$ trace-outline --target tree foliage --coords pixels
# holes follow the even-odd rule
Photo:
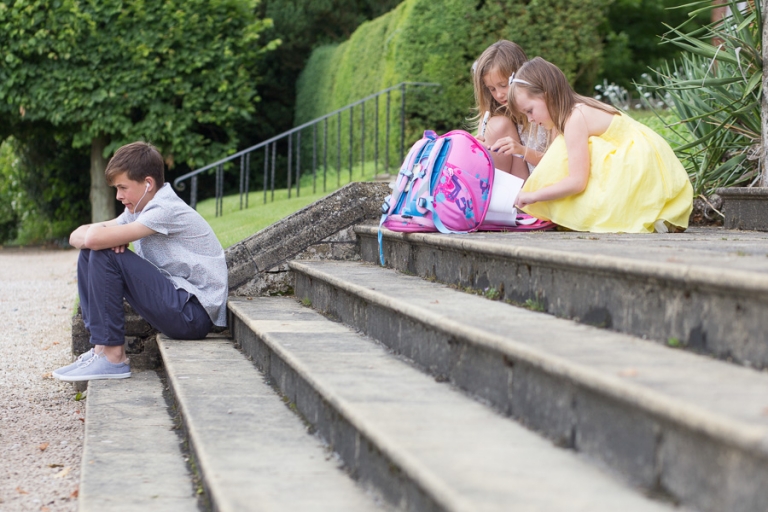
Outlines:
[[[261,80],[257,88],[264,104],[249,128],[251,145],[292,127],[296,95],[296,83],[313,49],[319,45],[339,42],[349,37],[360,24],[383,14],[395,7],[402,0],[263,0],[259,7],[260,17],[271,19],[274,24],[263,33],[265,38],[280,40],[279,48],[265,56],[260,65]]]
[[[151,141],[161,150],[170,169],[180,162],[193,167],[210,161],[237,147],[236,123],[252,115],[258,100],[256,67],[264,52],[276,45],[263,41],[260,34],[270,24],[256,16],[257,0],[140,0],[129,2],[112,0],[9,0],[0,2],[0,54],[4,60],[0,69],[0,124],[18,128],[27,123],[47,123],[64,133],[70,133],[74,148],[93,147],[107,158],[120,145],[139,139]]]
[[[641,75],[669,60],[679,56],[680,49],[672,45],[660,44],[668,26],[676,27],[685,25],[686,30],[693,30],[707,23],[708,19],[707,13],[700,11],[692,16],[688,16],[693,8],[690,0],[616,0],[610,5],[606,22],[602,28],[605,44],[601,78],[631,90],[633,81],[638,80]]]

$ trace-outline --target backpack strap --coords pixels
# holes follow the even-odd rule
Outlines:
[[[446,234],[467,234],[467,231],[457,231],[451,230],[444,225],[440,219],[435,209],[434,204],[434,196],[429,196],[426,201],[426,206],[431,213],[432,211],[432,219],[436,228],[437,228],[439,232]]]
[[[438,138],[433,146],[426,168],[431,170],[432,174],[437,171],[434,167],[441,151],[446,142],[446,138]],[[419,189],[416,194],[417,202],[418,206],[426,207],[426,206],[419,204],[419,199],[422,195],[429,196],[431,189],[432,175],[429,179],[423,180]],[[425,173],[421,173],[423,178]]]
[[[418,140],[410,152],[415,155],[409,166],[405,164],[398,174],[406,176],[408,181],[401,190],[396,187],[391,195],[386,198],[381,208],[382,214],[379,225],[378,234],[379,256],[381,265],[385,266],[385,260],[383,252],[383,237],[382,228],[383,224],[390,213],[398,204],[404,192],[408,191],[415,177],[414,170],[420,161],[428,143],[438,137],[433,130],[427,130],[419,141]]]

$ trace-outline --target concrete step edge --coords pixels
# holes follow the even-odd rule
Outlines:
[[[84,445],[78,503],[79,512],[109,512],[114,510],[142,512],[160,507],[164,510],[197,512],[199,508],[192,481],[181,447],[181,440],[174,431],[175,425],[167,410],[167,405],[163,396],[163,383],[154,371],[134,372],[129,380],[96,380],[88,383]]]
[[[720,416],[701,408],[624,381],[615,376],[601,375],[569,361],[480,330],[465,326],[461,323],[427,310],[410,306],[406,307],[382,293],[364,288],[327,274],[309,264],[293,260],[289,265],[293,270],[326,282],[333,286],[422,323],[440,331],[448,331],[456,337],[462,338],[465,343],[506,356],[519,359],[548,373],[561,376],[596,393],[609,396],[618,400],[631,402],[672,423],[713,438],[724,444],[768,458],[768,446],[765,441],[767,433],[765,429]],[[482,298],[468,295],[466,300],[487,300]],[[625,335],[616,333],[617,338]],[[562,323],[571,321],[559,319]]]
[[[401,233],[382,229],[383,238],[406,242],[503,257],[514,260],[536,261],[554,268],[585,270],[590,272],[610,274],[618,272],[644,279],[656,279],[670,282],[685,283],[743,297],[745,293],[756,295],[765,298],[768,293],[768,276],[734,269],[717,269],[701,266],[676,264],[664,262],[649,263],[649,262],[596,254],[587,255],[580,253],[521,246],[509,247],[470,238],[436,233]],[[378,227],[365,224],[355,225],[355,232],[366,237],[377,237]]]
[[[264,377],[228,339],[214,336],[203,340],[174,340],[159,334],[158,343],[191,450],[196,454],[197,467],[211,503],[212,509],[222,512],[238,512],[245,507],[268,511],[278,511],[288,507],[295,509],[322,511],[329,498],[324,492],[336,492],[330,505],[335,509],[352,512],[382,510],[376,503],[377,498],[360,489],[344,471],[339,470],[334,461],[327,457],[326,449],[317,438],[307,431],[302,419],[289,409],[283,398],[266,384]],[[232,400],[239,402],[252,398],[264,408],[269,407],[270,420],[262,420],[268,425],[263,429],[257,421],[243,422],[232,416],[223,420],[239,422],[223,431],[232,439],[242,441],[241,435],[247,430],[248,444],[235,446],[221,459],[220,445],[208,446],[211,434],[205,430],[213,426],[202,416],[200,407],[193,404],[194,387],[190,387],[183,371],[184,356],[176,356],[179,348],[191,351],[202,348],[213,349],[218,356],[213,359],[236,361],[234,371],[244,371],[236,383],[232,383],[234,374],[222,372],[215,378],[201,374],[203,379],[207,379],[219,405],[226,403],[228,408]],[[270,475],[291,476],[290,481],[284,479],[267,481],[263,473],[254,473],[250,479],[240,473],[237,478],[262,482],[262,488],[255,484],[247,496],[231,496],[232,484],[228,478],[232,463],[230,456],[235,452],[241,454],[248,451],[250,443],[258,446],[252,446],[254,460],[260,456],[273,461],[277,449],[281,466],[271,466]],[[263,487],[267,482],[273,487],[290,485],[302,489],[286,501],[269,494],[269,490]],[[269,421],[278,422],[280,431],[292,437],[292,441],[274,440],[268,435],[276,428]],[[313,460],[309,473],[306,469],[296,470],[298,464],[307,463],[305,459]],[[250,465],[251,471],[264,471],[263,467]],[[239,414],[234,403],[228,413]],[[236,391],[226,388],[226,384],[238,386]],[[323,483],[320,495],[314,486]],[[271,442],[257,445],[266,437]],[[200,353],[186,356],[200,359]],[[234,394],[227,403],[227,392]],[[211,460],[212,452],[217,459]],[[217,387],[216,382],[224,383]]]
[[[283,362],[280,367],[288,366],[319,395],[323,403],[328,405],[354,427],[368,443],[372,444],[377,452],[383,454],[397,466],[398,474],[405,474],[431,497],[440,510],[468,512],[478,510],[477,506],[445,482],[427,465],[378,430],[376,425],[363,413],[359,413],[354,405],[337,395],[333,385],[327,385],[323,382],[322,377],[316,378],[313,368],[303,363],[299,357],[294,355],[290,349],[283,346],[284,337],[275,337],[267,330],[261,329],[260,322],[251,318],[241,305],[248,304],[248,299],[231,298],[228,306],[231,313],[248,328],[271,353]],[[290,298],[271,297],[260,300],[290,301]],[[653,502],[655,506],[665,509],[666,505],[660,502]],[[353,329],[347,327],[349,333],[363,337]],[[641,500],[649,499],[638,494],[637,498]],[[551,450],[564,450],[552,445]],[[616,481],[617,485],[624,487],[625,483]],[[317,313],[319,318],[323,318],[321,314]],[[500,419],[505,422],[509,420]]]
[[[407,452],[396,451],[390,449],[391,443],[385,438],[379,435],[378,431],[366,422],[360,419],[355,409],[339,398],[320,381],[314,377],[313,373],[289,351],[285,350],[280,343],[274,343],[269,335],[263,333],[256,322],[243,313],[236,300],[230,300],[228,306],[229,310],[260,338],[263,343],[291,367],[336,410],[340,412],[354,427],[358,431],[377,446],[378,450],[384,453],[398,464],[403,471],[413,480],[417,480],[445,510],[465,511],[469,512],[473,510],[472,506],[436,477],[416,459],[409,456]]]

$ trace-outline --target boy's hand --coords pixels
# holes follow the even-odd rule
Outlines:
[[[127,244],[123,244],[125,245],[120,245],[112,248],[112,251],[116,253],[124,253],[128,246]]]

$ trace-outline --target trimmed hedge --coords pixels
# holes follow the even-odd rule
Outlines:
[[[465,127],[474,102],[470,74],[471,64],[488,45],[500,39],[509,39],[521,45],[530,57],[539,55],[557,64],[578,89],[590,88],[601,66],[602,46],[599,28],[604,21],[610,0],[530,0],[469,1],[463,0],[406,0],[389,13],[361,25],[345,43],[316,48],[298,81],[295,123],[299,124],[318,117],[387,87],[403,81],[436,82],[442,84],[439,90],[424,89],[414,93],[408,92],[406,142],[417,140],[423,129],[430,128],[440,132]],[[346,138],[342,131],[342,144]]]

